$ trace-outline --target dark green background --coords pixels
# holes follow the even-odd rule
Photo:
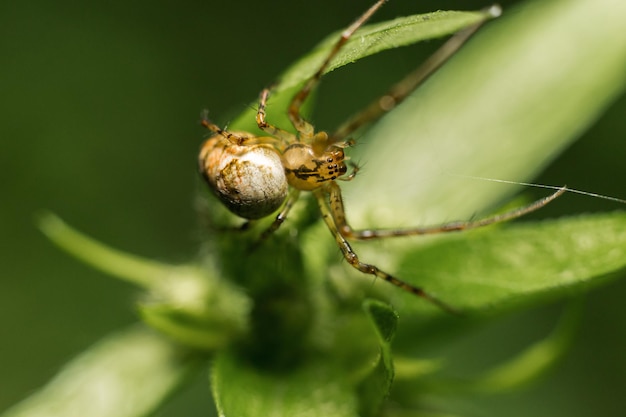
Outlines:
[[[0,411],[46,382],[61,365],[108,332],[136,321],[132,303],[137,291],[88,268],[56,249],[37,231],[33,221],[40,210],[51,210],[80,230],[115,247],[144,256],[172,262],[190,260],[198,247],[194,199],[199,186],[195,158],[203,133],[198,124],[200,109],[209,108],[214,119],[223,124],[256,97],[257,92],[325,35],[344,26],[372,2],[368,0],[320,0],[312,2],[179,0],[175,1],[0,1],[0,196],[1,275],[0,290]],[[577,343],[551,379],[526,391],[493,399],[465,399],[474,415],[541,416],[622,415],[626,368],[623,299],[626,295],[626,282],[618,282],[590,294],[587,311]],[[572,148],[537,181],[560,184],[625,198],[623,161],[626,156],[626,101],[624,97]],[[389,52],[346,68],[327,78],[316,106],[315,123],[329,129],[416,65],[433,44]],[[556,308],[546,308],[507,319],[463,345],[469,355],[486,350],[515,352],[510,343],[499,343],[519,334],[517,348],[543,335],[555,318]],[[379,20],[438,9],[484,7],[485,1],[432,1],[392,0],[375,18]],[[167,410],[167,415],[203,416],[212,408],[204,375],[191,393],[186,394]],[[546,216],[625,208],[595,199],[571,196],[539,214]],[[504,1],[505,11],[514,6]]]

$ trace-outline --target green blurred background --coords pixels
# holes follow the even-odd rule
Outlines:
[[[122,250],[170,262],[185,262],[197,252],[198,236],[194,200],[199,186],[195,158],[203,133],[197,123],[201,109],[209,108],[214,119],[222,124],[239,112],[288,65],[327,34],[346,25],[372,2],[368,0],[319,0],[314,2],[181,0],[125,1],[32,0],[28,2],[5,0],[0,3],[0,162],[2,167],[0,217],[2,277],[0,283],[0,412],[46,382],[66,361],[109,332],[137,321],[133,308],[136,289],[94,271],[56,249],[35,228],[35,216],[42,210],[52,210],[81,231]],[[589,295],[587,310],[577,342],[550,379],[524,391],[495,398],[465,399],[474,415],[551,416],[625,415],[623,396],[626,385],[626,313],[620,309],[626,296],[626,281],[618,281]],[[620,98],[585,136],[538,179],[541,183],[560,184],[625,198],[623,160],[626,156],[626,98]],[[333,73],[324,84],[314,113],[317,126],[329,129],[413,67],[433,48],[433,44],[389,52]],[[554,321],[559,308],[548,307],[502,320],[461,345],[469,357],[478,350],[509,351],[512,338],[521,346],[543,335]],[[436,1],[392,0],[375,18],[379,20],[439,9],[471,9],[483,7],[486,1]],[[204,416],[213,413],[205,376],[201,375],[192,388],[166,408],[164,415]],[[590,198],[572,196],[538,214],[547,217],[593,211],[624,209],[616,204]],[[502,2],[506,11],[514,9],[514,2]]]

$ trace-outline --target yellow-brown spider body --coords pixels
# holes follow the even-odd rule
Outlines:
[[[336,146],[330,146],[321,156],[316,156],[312,146],[301,143],[296,143],[289,146],[283,154],[283,160],[285,171],[289,185],[301,191],[310,191],[320,187],[326,182],[336,180],[347,172],[347,168],[344,161],[345,157],[343,149]]]
[[[343,148],[333,145],[329,146],[327,151],[316,156],[312,146],[301,142],[293,143],[285,148],[272,137],[256,137],[246,132],[228,132],[227,137],[219,133],[210,138],[202,145],[199,157],[199,170],[214,193],[231,212],[246,219],[252,220],[265,217],[277,210],[284,202],[288,193],[288,185],[300,191],[311,191],[322,186],[326,182],[336,180],[347,172]]]
[[[399,229],[377,229],[355,230],[348,223],[338,180],[352,180],[357,172],[357,166],[348,176],[344,150],[354,142],[348,137],[361,127],[374,121],[403,101],[406,97],[459,49],[484,22],[500,14],[500,10],[496,5],[487,11],[483,20],[459,32],[450,39],[422,65],[391,88],[389,92],[349,119],[331,134],[316,130],[301,115],[300,110],[312,90],[316,87],[332,60],[358,28],[363,25],[386,0],[379,0],[352,24],[342,32],[341,36],[319,68],[293,97],[288,109],[288,115],[297,135],[266,122],[265,108],[270,94],[269,88],[262,91],[256,118],[257,126],[268,136],[258,136],[245,132],[232,132],[222,129],[203,116],[202,125],[215,134],[203,144],[200,154],[200,170],[212,190],[233,213],[248,220],[260,219],[281,208],[274,221],[260,236],[264,240],[283,223],[302,191],[311,191],[318,204],[323,219],[348,263],[357,270],[379,278],[449,311],[455,310],[417,286],[401,280],[371,264],[361,262],[349,243],[348,239],[361,240],[451,232],[476,228],[518,217],[542,207],[563,193],[565,188],[561,189],[549,196],[523,207],[479,220],[454,222],[440,225]]]

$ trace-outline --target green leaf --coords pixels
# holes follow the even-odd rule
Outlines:
[[[566,218],[557,220],[511,225],[490,231],[474,231],[440,240],[425,248],[407,248],[399,268],[405,277],[415,277],[414,281],[467,313],[486,313],[570,295],[604,283],[626,267],[626,213],[612,213]],[[412,302],[411,297],[405,297],[403,307],[410,310],[423,310],[425,304]]]
[[[523,349],[520,353],[488,370],[482,372],[474,376],[454,377],[459,374],[452,366],[447,371],[454,376],[435,376],[425,379],[414,378],[402,380],[395,393],[394,401],[405,404],[407,415],[420,415],[415,413],[422,403],[419,398],[415,396],[415,392],[425,393],[426,405],[436,397],[438,401],[446,404],[445,408],[453,410],[454,406],[449,406],[460,400],[471,398],[477,398],[477,395],[492,395],[506,393],[523,388],[536,381],[556,366],[566,353],[573,342],[582,317],[584,301],[582,298],[576,298],[567,304],[563,313],[553,330],[544,338]],[[462,354],[462,361],[472,361],[471,355]]]
[[[371,320],[377,334],[380,346],[380,352],[379,357],[368,376],[362,381],[358,388],[359,398],[359,415],[364,416],[377,416],[382,406],[389,395],[394,378],[394,368],[391,349],[391,342],[396,331],[397,326],[398,314],[388,305],[379,301],[371,300],[366,300],[363,304],[364,309]]]
[[[623,35],[626,6],[614,0],[549,0],[530,2],[487,27],[450,62],[410,98],[360,140],[358,149],[349,150],[375,169],[365,169],[345,188],[351,218],[357,226],[394,226],[432,223],[468,216],[502,199],[511,188],[452,179],[458,174],[521,180],[531,177],[588,126],[624,88],[626,76],[626,39]],[[484,311],[491,307],[529,303],[601,283],[614,272],[624,268],[626,216],[616,214],[476,232],[443,240],[420,250],[412,242],[390,252],[403,277],[416,277],[428,290],[445,295],[446,301],[467,311]],[[78,410],[78,415],[95,415],[90,388],[104,380],[115,397],[103,405],[109,415],[146,415],[182,381],[187,363],[178,350],[154,335],[143,333],[137,342],[132,336],[121,336],[122,345],[105,343],[77,360],[42,392],[7,414],[25,416],[57,408],[59,415],[72,415],[65,410]],[[307,358],[295,369],[279,371],[262,368],[228,350],[217,353],[212,371],[213,390],[219,413],[225,416],[357,416],[359,404],[353,381],[349,381],[343,368],[327,358]],[[41,226],[55,242],[99,268],[157,292],[169,302],[168,294],[192,295],[190,306],[207,295],[202,284],[199,291],[166,291],[172,268],[110,250],[79,234],[74,234],[61,222],[50,217]],[[407,19],[369,26],[366,38],[355,37],[336,62],[339,66],[385,48],[413,42],[406,36],[426,24],[417,17],[414,24]],[[272,97],[273,113],[283,109],[298,86],[317,66],[314,55],[323,56],[330,47],[326,43],[286,72],[278,93]],[[196,316],[174,317],[175,303],[167,304],[165,310],[152,310],[153,323],[186,323]],[[390,356],[383,355],[377,397],[384,396],[391,379]],[[235,129],[254,130],[253,108],[232,124]],[[393,335],[388,320],[377,321],[382,336]],[[425,304],[395,297],[409,311]],[[243,307],[234,313],[246,318],[250,311]],[[365,38],[370,45],[360,51],[356,46]],[[445,18],[438,22],[440,34],[452,29],[443,29]],[[270,121],[282,127],[277,118]],[[209,276],[216,272],[207,266]]]
[[[326,72],[330,72],[335,69],[383,51],[437,38],[455,33],[462,29],[473,25],[479,22],[493,17],[488,10],[472,12],[458,11],[439,11],[431,13],[401,17],[388,21],[366,25],[360,29],[345,45],[338,55],[333,59]],[[330,35],[311,52],[289,68],[281,76],[277,91],[281,91],[296,86],[313,75],[321,65],[342,33],[338,32]]]
[[[107,246],[84,234],[72,228],[57,216],[51,213],[45,213],[38,218],[38,225],[42,232],[55,244],[76,258],[103,272],[147,289],[153,288],[158,285],[168,276],[181,274],[176,272],[174,267],[170,265],[132,255]]]
[[[365,165],[353,182],[342,184],[350,221],[355,228],[370,228],[436,224],[452,220],[467,219],[501,201],[514,191],[515,186],[467,179],[464,175],[524,181],[535,175],[563,149],[578,137],[624,89],[626,82],[626,39],[623,35],[623,23],[626,19],[626,3],[609,0],[552,0],[527,2],[485,26],[460,52],[401,105],[386,116],[359,140],[359,146],[349,150],[350,156]],[[401,244],[386,243],[393,266],[401,258],[413,255],[419,238],[402,239]],[[407,268],[397,276],[425,285],[428,290],[431,280],[420,269]],[[355,246],[363,261],[377,263],[382,251],[369,251],[364,243]],[[441,284],[438,280],[432,288],[446,298],[456,285],[455,281]],[[282,109],[293,93],[293,89],[273,96],[276,107]],[[254,125],[254,109],[241,116]],[[486,298],[479,304],[490,304]],[[546,233],[543,240],[552,240]],[[393,38],[384,43],[393,44]]]
[[[402,17],[390,21],[377,23],[364,26],[350,39],[331,63],[326,73],[345,65],[353,63],[362,58],[387,50],[453,34],[480,21],[494,17],[487,11],[468,12],[460,11],[438,11],[438,12]],[[335,32],[318,44],[314,49],[291,66],[279,77],[279,82],[273,90],[267,117],[274,124],[288,130],[292,129],[285,114],[289,101],[305,81],[316,72],[340,36],[340,32]],[[257,102],[255,102],[228,126],[235,130],[257,131],[255,120]]]
[[[528,347],[516,357],[486,372],[475,380],[459,388],[465,391],[476,392],[491,394],[518,389],[533,382],[555,366],[558,361],[564,356],[572,342],[583,312],[583,302],[577,298],[568,306],[556,327],[546,338]]]
[[[410,97],[365,134],[350,155],[365,166],[354,180],[342,186],[348,206],[350,218],[355,227],[391,227],[433,224],[470,217],[501,201],[519,187],[496,184],[459,177],[465,175],[521,181],[532,178],[598,118],[609,104],[623,93],[626,82],[626,38],[623,31],[626,18],[626,2],[611,0],[543,0],[526,2],[515,9],[505,10],[501,17],[485,25],[466,46]]]
[[[128,254],[105,245],[73,229],[52,213],[40,217],[39,226],[48,238],[60,247],[82,261],[104,272],[149,290],[149,296],[144,298],[138,307],[145,322],[182,343],[199,349],[212,350],[225,345],[248,330],[248,318],[251,307],[250,299],[226,281],[219,279],[208,263],[202,268],[198,265],[170,265]]]
[[[364,300],[363,307],[373,324],[381,346],[389,346],[395,334],[397,327],[398,314],[394,311],[392,307],[380,301],[368,299],[370,300]]]
[[[169,299],[162,301],[150,301],[142,302],[139,306],[140,314],[145,323],[169,336],[174,340],[187,346],[198,349],[210,351],[227,346],[235,339],[241,337],[248,329],[248,314],[250,310],[250,301],[237,294],[227,291],[217,291],[205,299],[202,304],[179,304]]]
[[[343,417],[357,416],[357,402],[351,385],[346,379],[345,373],[330,360],[320,360],[286,372],[275,371],[259,368],[230,352],[221,352],[215,359],[212,370],[212,387],[219,415],[224,416],[251,417],[261,416],[266,417],[293,417],[310,416]]]
[[[28,417],[51,416],[76,417],[136,417],[150,415],[169,396],[187,380],[191,372],[199,368],[202,363],[200,359],[159,335],[144,327],[137,326],[107,337],[73,360],[62,369],[60,373],[43,388],[21,403],[4,413],[2,417]]]

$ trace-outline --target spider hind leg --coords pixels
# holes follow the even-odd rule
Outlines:
[[[334,215],[327,201],[327,190],[320,188],[313,191],[318,203],[323,218],[327,226],[334,237],[346,261],[354,268],[365,274],[372,275],[400,288],[409,293],[424,299],[439,308],[449,313],[455,314],[459,314],[460,311],[437,298],[420,287],[408,283],[382,270],[375,265],[362,262],[347,240],[338,229]]]
[[[437,226],[402,229],[378,229],[354,230],[349,226],[346,216],[340,187],[336,182],[330,181],[323,187],[313,191],[317,200],[324,220],[335,239],[346,261],[353,267],[362,272],[382,279],[412,294],[422,298],[450,313],[458,313],[459,311],[428,293],[424,289],[401,280],[381,270],[374,265],[361,262],[349,243],[347,239],[367,240],[380,238],[443,233],[473,229],[517,218],[543,207],[566,192],[567,188],[563,186],[554,193],[530,204],[510,211],[474,221],[449,223]]]

